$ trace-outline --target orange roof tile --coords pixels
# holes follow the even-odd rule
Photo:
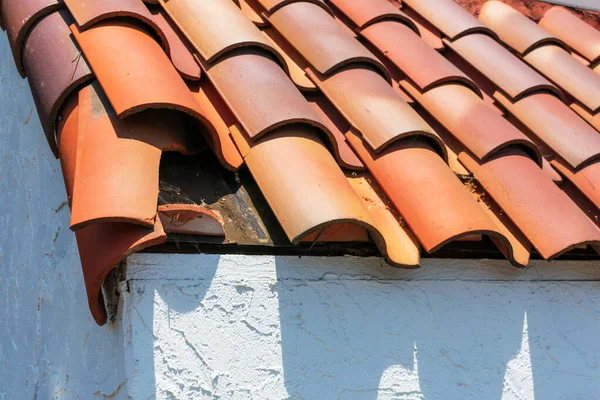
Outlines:
[[[405,0],[402,8],[385,0],[175,0],[82,2],[47,0],[1,0],[0,11],[19,72],[28,77],[45,135],[60,160],[92,315],[100,325],[108,320],[100,288],[106,276],[127,254],[187,235],[196,235],[195,244],[254,245],[267,252],[277,245],[309,255],[318,249],[351,251],[352,246],[367,246],[395,266],[414,268],[420,264],[420,248],[432,253],[453,241],[474,240],[484,247],[491,241],[514,266],[526,266],[531,256],[549,258],[590,245],[600,249],[598,169],[600,164],[600,108],[595,31],[564,10],[550,11],[539,26],[511,8],[491,1],[482,10],[480,21],[452,0]],[[586,34],[576,38],[564,26],[576,26]],[[513,54],[497,41],[501,40],[515,50]]]

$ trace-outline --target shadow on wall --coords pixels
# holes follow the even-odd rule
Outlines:
[[[281,278],[278,285],[283,362],[286,389],[292,398],[321,399],[517,399],[600,398],[600,346],[597,338],[600,331],[600,299],[598,283],[415,281],[392,280],[382,281],[325,275],[325,279],[300,282]],[[277,259],[278,270],[289,270],[289,259]]]
[[[373,259],[218,256],[201,256],[192,259],[202,264],[180,267],[178,255],[162,265],[150,265],[129,281],[133,304],[124,306],[130,314],[126,338],[126,359],[137,364],[127,366],[129,395],[138,398],[311,399],[550,399],[600,399],[600,345],[597,339],[600,328],[600,285],[596,282],[403,281],[403,271],[388,272],[379,280],[367,275],[378,268]]]

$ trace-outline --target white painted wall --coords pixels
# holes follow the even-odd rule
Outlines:
[[[536,262],[527,270],[517,270],[504,262],[427,260],[419,271],[405,271],[384,267],[379,259],[187,255],[137,255],[129,258],[126,282],[122,283],[124,299],[123,322],[129,395],[134,398],[187,399],[430,399],[543,399],[600,399],[600,269],[598,263],[558,263]]]
[[[50,152],[39,122],[27,82],[19,77],[16,71],[5,33],[0,33],[0,399],[10,400],[33,399],[125,399],[121,325],[98,327],[89,314],[79,259],[73,234],[68,229],[69,212],[59,163]]]

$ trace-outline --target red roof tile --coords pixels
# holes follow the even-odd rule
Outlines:
[[[579,41],[557,28],[549,29],[558,39],[519,13],[494,1],[483,8],[480,21],[451,0],[405,0],[402,10],[386,0],[304,0],[174,0],[107,2],[90,3],[67,1],[68,10],[56,1],[2,0],[0,9],[20,73],[27,74],[45,135],[60,158],[92,314],[99,325],[107,321],[100,286],[111,269],[127,255],[179,235],[194,235],[204,243],[294,247],[305,252],[326,243],[346,242],[350,246],[372,244],[391,265],[413,268],[420,264],[420,247],[431,253],[453,241],[480,241],[486,235],[513,265],[526,266],[532,256],[550,258],[587,245],[600,249],[598,170],[600,150],[600,118],[594,60],[592,31]],[[194,168],[160,164],[174,160],[166,151],[199,155],[176,160]],[[563,16],[552,22],[553,10],[541,25],[580,24]],[[583,63],[564,49],[562,40],[588,60]],[[186,180],[175,185],[163,180],[165,174]],[[498,43],[498,37],[515,50],[515,55]]]
[[[539,22],[540,26],[558,37],[583,56],[590,62],[594,63],[600,60],[600,32],[578,18],[565,8],[559,7],[554,7],[547,11],[543,18]]]

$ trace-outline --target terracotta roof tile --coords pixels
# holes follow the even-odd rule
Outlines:
[[[496,237],[506,241],[498,231],[496,226],[479,206],[432,148],[425,141],[418,139],[397,141],[381,154],[376,154],[368,149],[358,135],[349,131],[347,138],[351,145],[361,158],[428,253],[433,252],[457,238],[480,233]],[[418,164],[420,168],[413,168]]]
[[[318,6],[322,8],[329,13],[331,13],[330,9],[327,6],[324,1],[320,0],[254,0],[259,2],[266,9],[268,13],[273,13],[279,9],[287,5],[294,3],[300,2],[304,2],[311,3]]]
[[[228,157],[223,154],[223,146],[217,133],[207,120],[198,104],[160,46],[141,27],[126,21],[119,20],[107,23],[101,22],[82,32],[73,24],[71,29],[85,56],[118,116],[123,118],[148,109],[173,109],[188,114],[199,121],[199,133],[203,133],[214,146],[215,151],[223,163],[235,170],[235,166],[228,165]],[[105,57],[112,53],[115,57]]]
[[[370,26],[362,30],[361,34],[405,73],[418,86],[421,91],[426,91],[434,87],[450,83],[460,83],[471,88],[477,94],[481,97],[481,90],[465,74],[445,59],[412,31],[407,26],[394,21],[383,21]]]
[[[442,41],[442,33],[434,26],[428,21],[421,16],[409,7],[404,6],[402,9],[405,15],[406,15],[414,22],[418,29],[421,37],[429,46],[439,51],[444,50],[444,45]]]
[[[16,67],[22,77],[25,77],[25,73],[22,58],[23,48],[25,40],[31,29],[42,17],[65,6],[58,0],[3,0],[0,4],[0,9],[13,55]]]
[[[485,163],[478,162],[466,152],[460,154],[459,159],[474,175],[492,197],[523,232],[539,252],[547,259],[555,258],[569,249],[588,244],[596,245],[600,243],[600,231],[541,170],[534,162],[518,150],[508,149]]]
[[[583,104],[594,113],[600,111],[600,77],[575,59],[567,52],[568,46],[520,13],[509,6],[497,1],[489,1],[483,8],[480,15],[480,19],[493,29],[505,43],[522,55],[524,60]]]
[[[81,57],[79,49],[71,37],[71,33],[68,26],[71,18],[67,11],[59,11],[42,18],[32,29],[25,42],[23,53],[23,60],[25,71],[29,77],[28,79],[45,135],[54,154],[58,157],[58,150],[55,138],[55,126],[58,113],[66,98],[83,83],[92,79],[93,75],[85,59]]]
[[[309,76],[350,123],[362,134],[366,141],[375,152],[380,152],[393,142],[406,137],[423,136],[430,139],[437,147],[437,151],[443,155],[443,144],[435,133],[393,89],[378,73],[369,69],[360,68],[356,69],[347,69],[326,77],[309,72]]]
[[[510,113],[514,115],[541,140],[569,163],[572,167],[577,168],[582,165],[600,158],[600,136],[597,132],[553,95],[544,93],[535,94],[513,103],[501,93],[497,93],[495,97]]]
[[[589,199],[600,209],[600,163],[596,162],[577,170],[573,168],[560,158],[552,160],[551,165],[555,168],[578,188]]]
[[[89,226],[78,230],[75,234],[81,260],[88,301],[92,316],[99,325],[106,323],[107,317],[101,287],[106,277],[114,267],[118,263],[128,255],[147,247],[164,242],[166,237],[159,219],[150,228],[124,223],[102,223]],[[78,100],[79,96],[75,95],[66,102],[61,112],[61,120],[57,127],[59,142],[61,164],[66,185],[68,198],[72,199],[76,169],[79,128],[79,115]]]
[[[553,44],[568,49],[568,46],[561,40],[542,28],[522,14],[508,5],[496,0],[485,2],[478,19],[494,31],[504,43],[511,47],[523,56],[535,49],[546,45]]]
[[[241,10],[248,19],[253,22],[256,26],[261,27],[265,27],[269,25],[263,16],[258,13],[254,0],[246,1],[248,0],[240,0],[236,1]]]
[[[158,206],[158,216],[166,233],[185,234],[225,237],[224,224],[221,214],[217,211],[210,210],[205,207],[199,205],[183,204],[168,204]]]
[[[327,128],[306,101],[277,63],[261,54],[246,53],[226,58],[207,68],[206,73],[244,129],[252,139],[257,139],[282,125],[301,123],[317,127],[329,134]]]
[[[169,52],[169,42],[165,34],[152,17],[149,11],[141,0],[63,0],[73,16],[80,30],[84,30],[99,22],[113,18],[121,18],[125,17],[137,20],[149,27],[160,40],[165,51]]]
[[[411,28],[414,32],[419,32],[418,28],[412,20],[404,13],[387,1],[375,1],[369,4],[367,8],[362,0],[328,0],[332,4],[345,14],[348,18],[354,22],[359,29],[363,29],[377,22],[385,20],[388,21],[392,20],[400,22]]]
[[[199,80],[201,75],[201,71],[200,67],[193,57],[194,50],[188,40],[181,36],[175,31],[178,29],[162,9],[155,8],[151,11],[153,20],[159,28],[164,34],[169,44],[169,55],[173,64],[183,78],[189,80]]]
[[[558,96],[562,97],[560,90],[516,57],[509,52],[492,38],[486,35],[478,34],[470,34],[452,42],[447,41],[446,45],[450,47],[468,62],[483,73],[513,100],[516,101],[532,93],[545,91],[554,93]]]
[[[304,57],[318,72],[327,75],[349,64],[370,64],[380,73],[384,76],[389,77],[389,73],[377,58],[348,33],[326,12],[321,8],[312,3],[304,2],[295,2],[279,9],[269,16],[269,21]]]
[[[554,7],[547,11],[543,18],[539,22],[540,26],[560,38],[589,61],[593,63],[600,60],[600,32],[584,22],[563,7]]]
[[[285,64],[278,53],[269,42],[244,15],[231,0],[160,0],[161,5],[197,50],[203,59],[210,64],[233,49],[246,48],[259,48],[269,53],[283,65]]]
[[[431,23],[452,41],[469,34],[476,33],[481,33],[495,37],[495,33],[453,1],[445,0],[403,0],[403,3],[407,5]]]
[[[489,107],[476,95],[470,89],[460,85],[447,85],[432,89],[422,94],[408,83],[403,83],[403,87],[407,89],[411,95],[449,131],[462,142],[464,146],[472,152],[480,160],[484,161],[506,147],[518,147],[522,149],[541,166],[542,156],[535,144],[516,128]]]

